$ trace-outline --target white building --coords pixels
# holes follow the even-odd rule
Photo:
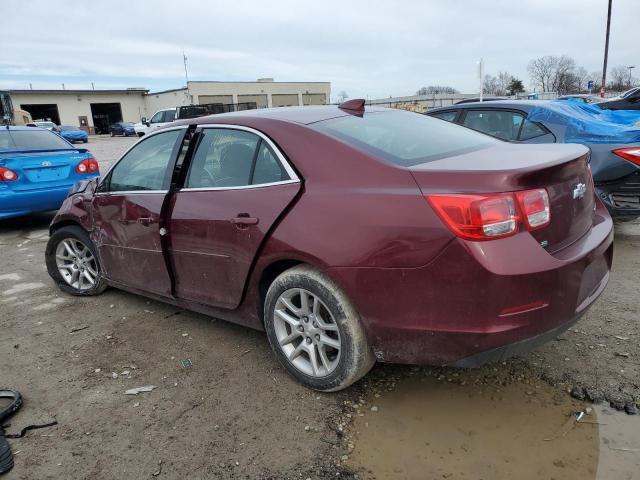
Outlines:
[[[117,90],[11,90],[10,94],[15,108],[20,108],[31,113],[33,119],[50,119],[60,125],[76,125],[84,128],[91,133],[106,133],[109,125],[119,121],[139,122],[142,117],[151,117],[157,110],[184,105],[213,103],[232,104],[252,102],[259,108],[286,106],[319,105],[330,103],[330,82],[276,82],[270,78],[250,82],[189,81],[186,87],[158,92],[151,92],[142,88],[132,88]]]

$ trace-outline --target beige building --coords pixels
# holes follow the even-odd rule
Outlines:
[[[158,110],[185,105],[214,103],[233,104],[252,102],[259,108],[286,106],[319,105],[330,103],[330,82],[276,82],[270,78],[250,82],[189,81],[185,88],[149,93],[147,89],[133,88],[118,90],[11,90],[10,94],[15,107],[28,111],[34,119],[50,119],[60,125],[74,125],[83,127],[92,133],[106,133],[109,125],[118,121],[139,122],[142,117],[150,117]]]

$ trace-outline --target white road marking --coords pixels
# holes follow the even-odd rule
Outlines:
[[[21,279],[21,277],[16,273],[11,273],[7,274],[4,274],[0,275],[0,281],[6,280],[10,280],[17,281]]]
[[[9,296],[14,294],[37,289],[45,287],[44,283],[35,282],[33,283],[22,283],[14,285],[13,287],[3,292],[3,295]]]

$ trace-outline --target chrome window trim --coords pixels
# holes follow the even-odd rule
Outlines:
[[[210,129],[228,129],[246,131],[256,135],[264,141],[265,141],[275,154],[289,176],[291,180],[287,180],[280,182],[272,182],[275,184],[292,181],[300,181],[295,171],[282,153],[270,138],[260,131],[250,127],[232,124],[203,124],[198,126],[203,130]],[[212,187],[216,189],[233,188],[237,188],[239,187]],[[254,185],[247,185],[238,188],[246,188],[254,187]]]
[[[160,129],[150,133],[146,134],[137,141],[132,145],[121,155],[119,159],[114,162],[105,173],[106,174],[100,176],[100,181],[97,188],[99,188],[111,172],[122,160],[131,150],[144,141],[153,136],[175,130],[187,129],[190,125],[181,125],[176,127],[164,128]],[[109,192],[96,192],[99,193],[111,193]]]
[[[167,194],[169,190],[133,190],[129,191],[117,191],[99,192],[95,192],[93,196],[116,195],[124,195],[147,194]]]
[[[280,185],[292,184],[296,184],[300,183],[300,179],[291,179],[282,181],[266,183],[251,185],[233,186],[225,187],[202,187],[182,188],[176,191],[181,192],[187,192],[210,191],[238,190],[254,189],[259,188],[268,187]]]

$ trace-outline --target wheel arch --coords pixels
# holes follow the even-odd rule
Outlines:
[[[69,226],[76,226],[80,228],[86,232],[89,233],[88,231],[79,221],[71,219],[62,219],[50,225],[49,230],[49,234],[50,236],[58,230],[64,227]]]

